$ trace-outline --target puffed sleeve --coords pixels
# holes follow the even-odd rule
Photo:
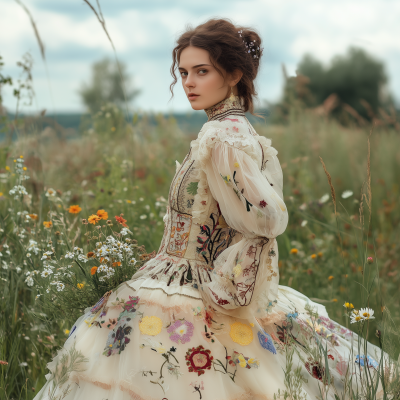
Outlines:
[[[261,171],[255,160],[244,151],[225,142],[217,141],[212,148],[210,160],[204,166],[207,182],[212,195],[217,202],[224,217],[229,226],[242,233],[243,237],[239,242],[223,251],[215,261],[212,282],[205,284],[203,288],[204,295],[208,302],[214,302],[213,307],[224,313],[240,317],[248,314],[250,310],[254,312],[272,299],[276,297],[279,279],[278,274],[278,250],[275,238],[284,232],[288,223],[288,214],[286,206],[280,195],[281,191],[279,187],[275,189]]]

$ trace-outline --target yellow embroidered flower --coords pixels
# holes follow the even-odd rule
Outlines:
[[[234,276],[237,277],[241,274],[242,270],[242,266],[239,264],[237,264],[233,269]]]
[[[235,168],[239,168],[239,163],[237,162],[235,162],[234,165]]]
[[[244,346],[249,345],[253,340],[253,333],[251,327],[243,323],[239,322],[236,322],[232,324],[231,323],[230,336],[234,342]]]
[[[243,355],[241,353],[238,358],[240,367],[245,368],[247,364],[245,359]]]
[[[163,324],[162,320],[158,317],[154,316],[144,316],[139,324],[139,327],[142,334],[146,334],[151,336],[155,336],[159,334],[162,330]]]

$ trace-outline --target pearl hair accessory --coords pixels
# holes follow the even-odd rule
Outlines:
[[[245,42],[244,39],[243,42],[246,48],[246,52],[251,54],[249,55],[254,57],[252,58],[260,58],[260,57],[262,54],[264,48],[259,46],[256,46],[256,42],[255,41]],[[239,33],[239,36],[243,39],[242,35],[243,31],[241,30],[237,32]]]

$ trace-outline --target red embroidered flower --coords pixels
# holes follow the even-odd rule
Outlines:
[[[123,214],[120,214],[120,216],[115,216],[116,221],[122,225],[122,226],[127,227],[128,227],[126,223],[128,221],[126,220],[123,218],[122,219]]]
[[[261,200],[259,204],[261,208],[263,208],[268,204],[263,200],[262,201]]]
[[[206,205],[206,201],[201,201],[202,206],[203,205]]]
[[[239,129],[235,126],[234,125],[233,129],[235,132],[239,132]]]
[[[308,362],[304,364],[306,365],[305,366],[308,371],[314,378],[319,380],[322,381],[325,373],[325,369],[324,368],[319,362],[315,361],[312,360],[312,358],[308,358]]]
[[[198,376],[204,374],[207,369],[211,369],[212,361],[213,361],[213,357],[210,350],[206,349],[201,345],[200,346],[191,348],[187,351],[185,356],[186,364],[188,367],[189,372],[197,372]]]

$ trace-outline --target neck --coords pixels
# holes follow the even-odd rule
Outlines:
[[[226,116],[231,115],[240,115],[245,116],[244,112],[243,107],[238,96],[229,97],[206,109],[204,109],[208,117],[208,121],[219,120],[223,120]]]

